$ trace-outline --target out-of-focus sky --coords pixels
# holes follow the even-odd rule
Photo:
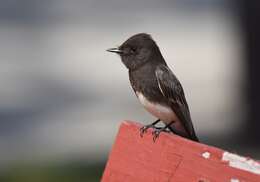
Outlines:
[[[159,46],[164,57],[170,67],[176,74],[183,85],[190,108],[194,124],[198,135],[202,141],[208,141],[206,137],[229,137],[238,132],[242,122],[246,117],[246,109],[240,106],[245,104],[243,93],[244,89],[243,53],[241,43],[240,32],[235,14],[227,1],[217,0],[177,0],[173,1],[167,0],[158,1],[138,0],[127,1],[113,0],[109,1],[51,0],[42,1],[26,0],[22,1],[14,0],[10,1],[0,1],[0,149],[0,163],[6,165],[9,161],[54,158],[82,158],[102,160],[106,158],[121,121],[125,119],[138,121],[144,124],[149,123],[155,119],[145,111],[139,103],[130,87],[127,71],[118,56],[104,51],[108,48],[119,45],[130,36],[137,33],[144,32],[151,34]]]

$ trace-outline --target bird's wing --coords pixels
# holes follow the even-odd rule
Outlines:
[[[156,68],[156,76],[159,88],[162,93],[169,101],[171,105],[171,107],[179,119],[181,123],[191,139],[196,140],[197,140],[190,115],[190,113],[187,102],[186,101],[183,89],[178,79],[166,65],[161,65]]]

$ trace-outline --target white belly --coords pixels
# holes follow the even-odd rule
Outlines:
[[[148,111],[153,115],[166,123],[168,123],[174,121],[178,121],[178,119],[176,115],[172,110],[172,109],[166,106],[161,105],[159,104],[153,103],[146,99],[141,93],[138,92],[136,93],[138,98],[141,103],[145,108]]]

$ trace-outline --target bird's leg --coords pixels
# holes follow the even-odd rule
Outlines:
[[[168,128],[170,128],[170,126],[175,122],[173,121],[169,123],[164,127],[159,129],[157,129],[152,132],[153,138],[154,143],[159,136],[161,132],[163,132],[167,131]]]
[[[161,120],[159,119],[158,119],[152,123],[148,125],[146,125],[140,128],[140,136],[143,137],[143,134],[146,133],[149,128],[154,128],[158,129],[158,128],[154,126]]]

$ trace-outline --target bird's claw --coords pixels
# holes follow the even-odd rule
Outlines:
[[[154,143],[159,136],[162,131],[161,129],[156,129],[152,132],[153,138]]]
[[[168,132],[166,133],[170,132],[166,129],[168,128],[163,127],[165,128],[155,128],[153,132],[152,131],[153,139],[154,143],[159,136],[161,132]]]
[[[148,125],[142,126],[140,129],[140,136],[143,137],[144,133],[146,133],[149,128],[153,128],[154,130],[158,130],[162,128],[158,127],[157,127],[152,124],[150,124]]]
[[[143,137],[144,133],[148,132],[146,131],[152,126],[148,125],[146,126],[142,126],[140,129],[140,136]]]

